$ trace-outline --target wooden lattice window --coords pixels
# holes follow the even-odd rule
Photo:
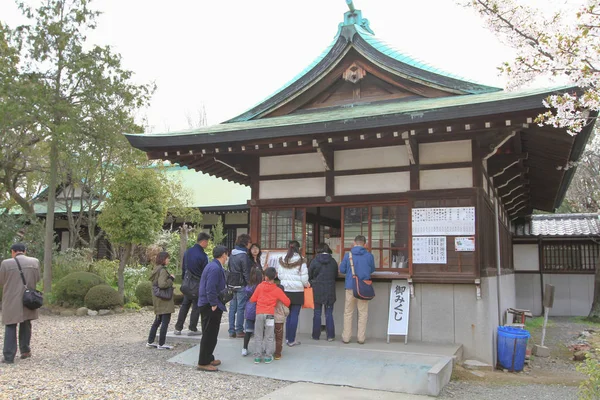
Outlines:
[[[344,252],[349,251],[353,244],[354,238],[358,235],[363,235],[367,240],[367,247],[374,257],[377,269],[396,269],[408,267],[408,237],[408,207],[404,205],[385,205],[383,206],[344,207],[343,215],[343,234]]]
[[[542,244],[543,250],[543,259],[542,266],[544,271],[561,272],[590,272],[594,271],[600,255],[600,244],[592,242],[564,241],[566,242],[546,242]]]
[[[305,243],[304,232],[304,209],[292,209],[265,210],[261,212],[261,242],[262,248],[271,250],[278,249],[287,249],[290,240],[297,240],[303,248]]]

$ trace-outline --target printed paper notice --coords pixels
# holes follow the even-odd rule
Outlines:
[[[416,208],[412,209],[412,232],[413,236],[430,236],[434,235],[457,236],[468,236],[475,235],[475,207],[447,207],[445,208]]]
[[[475,238],[473,237],[456,237],[455,240],[455,251],[466,252],[474,252],[475,250]]]
[[[447,264],[446,237],[412,237],[412,248],[413,264]]]

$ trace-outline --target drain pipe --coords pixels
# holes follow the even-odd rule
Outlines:
[[[501,287],[500,283],[501,275],[501,252],[500,235],[499,210],[500,204],[497,196],[495,199],[495,227],[496,249],[497,278],[497,290],[498,312],[498,325],[501,326],[502,324],[501,297]]]

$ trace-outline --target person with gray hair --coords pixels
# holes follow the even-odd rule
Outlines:
[[[17,324],[18,326],[18,344],[21,360],[31,357],[30,341],[31,337],[31,320],[38,319],[38,311],[23,307],[23,295],[26,287],[33,291],[41,278],[39,260],[35,258],[26,256],[26,246],[21,243],[11,245],[11,258],[4,260],[0,265],[0,285],[3,289],[2,302],[2,322],[5,326],[3,357],[2,363],[13,364],[17,349]]]

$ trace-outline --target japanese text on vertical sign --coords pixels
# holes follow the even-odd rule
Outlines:
[[[403,309],[405,300],[403,295],[406,290],[406,286],[402,286],[397,284],[394,289],[395,300],[394,301],[395,306],[394,307],[394,319],[397,321],[402,321],[404,311]]]

